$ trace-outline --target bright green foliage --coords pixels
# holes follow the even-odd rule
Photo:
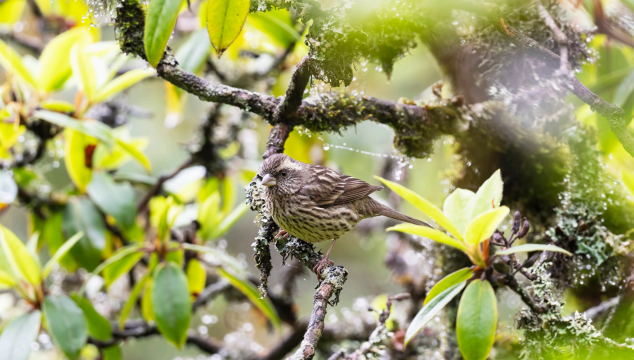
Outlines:
[[[476,279],[469,284],[462,296],[458,310],[456,329],[458,343],[461,353],[465,360],[486,360],[494,343],[497,324],[497,303],[494,291],[489,282]]]
[[[153,67],[157,67],[162,57],[172,32],[176,23],[177,18],[184,0],[157,0],[151,2],[146,16],[144,37],[145,51],[148,61]]]
[[[466,280],[447,288],[434,297],[427,303],[423,307],[417,314],[408,327],[405,337],[405,347],[415,335],[422,330],[424,326],[436,316],[448,303],[463,290],[466,284]]]

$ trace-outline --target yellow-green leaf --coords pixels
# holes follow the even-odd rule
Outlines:
[[[97,74],[92,63],[89,55],[86,51],[84,46],[80,44],[75,44],[71,50],[70,63],[74,75],[79,81],[79,87],[90,101],[94,101],[96,95],[98,78],[97,80]]]
[[[31,285],[39,285],[41,279],[40,274],[40,269],[37,262],[32,256],[25,245],[15,234],[5,227],[0,225],[0,247],[15,275],[20,276],[28,281]]]
[[[468,212],[468,205],[470,201],[475,195],[472,191],[463,189],[455,189],[446,199],[443,205],[443,213],[460,232],[463,234],[470,221],[470,215]]]
[[[162,57],[173,30],[184,0],[151,0],[147,13],[145,24],[144,40],[145,50],[148,61],[153,67],[157,67]]]
[[[153,310],[152,299],[151,295],[153,287],[153,280],[150,278],[147,282],[146,289],[142,298],[141,303],[141,309],[143,317],[146,321],[155,321],[154,311]]]
[[[263,299],[257,287],[247,280],[236,276],[218,267],[218,271],[220,275],[228,280],[231,284],[245,295],[272,323],[277,330],[281,329],[280,320],[278,315],[274,307],[268,297],[264,298]]]
[[[457,316],[456,331],[459,348],[462,355],[465,360],[486,360],[494,343],[497,324],[497,303],[494,291],[489,282],[478,279],[471,282],[467,287],[461,298]]]
[[[215,229],[219,224],[221,219],[220,204],[221,199],[220,194],[216,192],[207,198],[199,207],[197,219],[201,226],[199,233],[202,239],[211,239]]]
[[[216,239],[228,232],[231,228],[246,212],[249,208],[248,204],[243,203],[237,207],[229,214],[222,219],[218,225],[214,229],[210,238],[211,239]]]
[[[24,64],[20,55],[14,50],[4,42],[0,39],[0,65],[5,68],[7,72],[17,77],[26,84],[31,86],[33,88],[37,88],[37,84],[33,76]]]
[[[240,33],[248,15],[250,7],[250,0],[209,0],[207,4],[207,28],[211,42],[219,56],[233,43]]]
[[[462,240],[462,233],[456,229],[455,225],[446,217],[440,209],[430,202],[414,192],[399,184],[387,180],[377,176],[374,177],[379,180],[396,193],[430,217],[437,223],[456,237],[457,239]]]
[[[71,113],[75,111],[74,105],[68,102],[60,100],[47,100],[40,102],[40,106],[44,109],[62,113]]]
[[[483,213],[471,221],[465,232],[465,242],[469,244],[475,245],[487,239],[492,235],[499,225],[509,213],[509,207],[503,206]]]
[[[156,75],[156,71],[153,69],[136,69],[127,72],[106,84],[103,88],[99,90],[94,100],[96,102],[101,102],[109,100],[113,96],[139,82],[149,77]]]
[[[634,174],[631,173],[624,170],[623,172],[622,170],[622,180],[624,184],[630,192],[630,193],[634,195]]]
[[[499,255],[507,255],[515,253],[523,252],[542,251],[546,251],[563,253],[569,256],[572,256],[572,254],[566,250],[554,245],[540,244],[523,244],[506,249],[497,251],[496,254]]]
[[[49,92],[60,89],[65,83],[71,75],[70,54],[72,47],[77,44],[84,46],[92,42],[93,37],[88,28],[79,26],[67,31],[53,38],[45,47],[39,59],[37,77],[39,88],[45,92]]]
[[[451,246],[466,252],[467,250],[464,243],[451,237],[444,233],[438,230],[424,226],[422,226],[411,224],[399,224],[385,230],[388,231],[397,231],[419,236],[425,237],[435,241],[446,245]]]
[[[90,151],[86,150],[97,145],[97,140],[82,133],[71,129],[65,129],[64,134],[66,139],[64,159],[67,170],[70,177],[73,182],[81,192],[85,192],[88,185],[92,178],[92,168],[86,165],[91,163],[91,161],[88,157],[93,155]]]
[[[463,268],[452,273],[446,276],[433,286],[426,296],[424,301],[424,305],[425,305],[434,298],[445,290],[471,278],[474,272],[469,268]]]
[[[500,170],[496,170],[491,177],[484,182],[473,197],[469,201],[467,212],[467,220],[471,221],[481,214],[492,209],[500,206],[503,190],[503,184]]]
[[[0,289],[7,289],[13,287],[16,283],[16,279],[10,274],[4,271],[0,270]]]
[[[59,126],[72,129],[99,140],[101,142],[109,149],[112,149],[115,145],[115,138],[112,132],[112,129],[103,123],[92,119],[77,120],[67,115],[50,111],[42,110],[35,112],[32,116],[47,121]]]
[[[196,259],[191,259],[187,267],[187,278],[189,290],[190,294],[195,297],[199,295],[205,287],[206,277],[206,271],[200,262]]]
[[[120,139],[117,139],[117,145],[118,145],[142,165],[149,174],[152,170],[151,165],[149,158],[138,149],[133,143],[129,143],[124,141]],[[139,144],[138,141],[136,144]]]

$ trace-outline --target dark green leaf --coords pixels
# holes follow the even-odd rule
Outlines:
[[[489,282],[478,279],[471,282],[462,296],[458,310],[456,330],[458,343],[461,352],[465,360],[486,360],[494,343],[497,324],[497,304],[494,291]]]
[[[112,327],[109,321],[96,311],[90,301],[85,298],[77,296],[73,296],[73,299],[81,309],[85,316],[87,322],[89,335],[98,340],[106,341],[112,338]]]
[[[151,295],[154,313],[158,329],[165,338],[180,349],[184,344],[187,337],[187,331],[189,327],[191,315],[191,304],[188,287],[187,279],[181,268],[172,263],[162,263],[156,269],[154,275],[153,286]]]
[[[112,216],[121,227],[128,228],[134,224],[137,213],[137,209],[134,190],[129,183],[116,183],[109,174],[95,171],[91,181],[87,188],[88,194],[92,200],[103,212]]]
[[[0,358],[8,360],[27,360],[31,351],[31,343],[35,341],[40,330],[41,320],[41,312],[36,310],[32,312],[24,314],[11,322],[0,334]]]
[[[104,220],[102,216],[90,200],[84,197],[73,197],[67,204],[64,210],[63,232],[68,237],[82,231],[85,234],[79,242],[72,248],[70,252],[78,263],[89,271],[93,271],[99,264],[102,258],[102,253],[106,244],[106,230]]]
[[[57,346],[72,360],[77,359],[81,350],[86,342],[88,334],[88,329],[85,317],[83,312],[72,299],[65,295],[46,296],[43,305],[43,309],[50,333]]]

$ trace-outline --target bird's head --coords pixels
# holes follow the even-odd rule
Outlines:
[[[303,185],[306,174],[305,169],[308,165],[298,161],[284,154],[274,154],[265,159],[258,173],[262,180],[261,185],[268,187],[269,191],[273,191],[277,193],[288,194],[295,194]]]

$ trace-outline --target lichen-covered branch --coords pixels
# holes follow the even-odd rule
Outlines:
[[[592,92],[586,87],[574,76],[570,76],[567,82],[571,92],[584,102],[590,106],[592,110],[597,112],[606,118],[612,131],[629,154],[634,156],[634,139],[627,129],[627,121],[624,110],[617,106],[604,100],[600,97]],[[547,49],[531,38],[523,34],[512,26],[504,21],[503,15],[497,6],[491,4],[487,4],[490,10],[488,16],[490,21],[501,34],[505,35],[508,40],[531,55],[541,59],[547,64],[553,67],[559,67],[561,63],[560,56]]]

